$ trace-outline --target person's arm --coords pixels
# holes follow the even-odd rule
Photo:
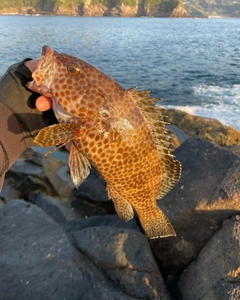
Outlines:
[[[47,126],[57,122],[51,109],[43,113],[36,108],[36,99],[39,99],[38,104],[39,108],[42,104],[46,106],[46,99],[42,96],[38,98],[40,95],[26,89],[25,85],[27,82],[32,80],[31,74],[35,67],[34,63],[35,61],[26,60],[10,67],[1,79],[0,82],[0,192],[3,184],[5,174],[10,167],[27,148],[34,145],[33,140],[39,130]],[[49,107],[51,106],[49,99]]]

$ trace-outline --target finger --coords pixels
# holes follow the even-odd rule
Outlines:
[[[65,146],[66,150],[70,151],[71,147],[71,142],[67,143]]]
[[[25,61],[24,63],[28,68],[31,72],[34,72],[37,68],[39,60],[28,60],[30,61]]]
[[[43,95],[41,95],[36,101],[36,108],[40,111],[45,111],[51,108],[52,106],[52,102],[51,98],[47,97]]]

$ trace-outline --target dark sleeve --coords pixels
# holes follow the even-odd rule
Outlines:
[[[0,191],[1,191],[5,175],[5,174],[12,164],[14,163],[27,147],[24,141],[24,136],[20,125],[17,119],[15,118],[10,110],[0,103],[0,143]]]
[[[51,124],[56,123],[56,120],[52,111],[52,110],[43,113],[38,111],[35,106],[35,102],[39,94],[28,90],[25,86],[27,82],[32,80],[31,73],[29,69],[25,66],[24,61],[10,67],[0,80],[0,191],[1,189],[5,173],[9,168],[17,159],[25,149],[34,145],[33,139],[37,134],[39,130]]]

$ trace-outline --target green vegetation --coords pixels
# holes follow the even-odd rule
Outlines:
[[[161,10],[165,12],[170,12],[175,8],[182,2],[178,0],[145,0],[145,2],[147,6],[149,9],[153,8],[153,7],[158,5],[159,6],[159,10]]]
[[[185,6],[185,7],[190,14],[194,16],[209,16],[213,15],[226,16],[239,17],[240,5],[240,0],[233,0],[235,1],[229,0],[188,0]]]
[[[0,9],[7,8],[19,8],[23,6],[30,5],[30,6],[34,6],[40,1],[38,0],[1,0],[0,3]]]
[[[116,7],[116,6],[120,4],[120,0],[91,0],[91,5],[103,4],[104,5],[110,8]]]
[[[48,7],[48,8],[59,7],[70,9],[72,9],[76,7],[86,0],[0,0],[0,9],[7,8],[16,8],[18,9],[22,7],[29,7],[31,6],[43,10]],[[145,0],[145,5],[150,9],[156,5],[160,5],[160,8],[168,12],[174,9],[182,0]],[[95,5],[101,3],[106,6],[110,8],[123,4],[123,5],[133,7],[137,5],[137,0],[91,0],[91,5]]]
[[[123,4],[123,5],[132,7],[136,6],[136,0],[91,0],[91,5],[95,5],[100,3],[110,8],[110,9],[114,7],[116,7]]]
[[[54,7],[60,7],[70,9],[72,9],[76,7],[82,3],[83,3],[83,0],[51,0],[40,0],[37,2],[41,2],[40,6],[45,7],[47,5],[51,6],[50,5]],[[29,1],[27,0],[26,0],[24,1]]]
[[[83,3],[83,0],[1,0],[0,3],[0,9],[7,8],[16,8],[18,9],[25,6],[27,7],[28,6],[38,7],[38,8],[42,9],[45,7],[58,7],[71,8],[69,9],[76,7],[80,4]]]
[[[122,4],[126,6],[133,7],[135,7],[137,4],[135,0],[122,0]]]
[[[153,9],[158,12],[168,14],[172,12],[175,7],[182,6],[185,8],[190,15],[199,17],[212,15],[240,17],[240,0],[166,0],[0,0],[0,9],[9,9],[13,8],[18,9],[30,8],[29,11],[38,12],[42,12],[55,13],[60,8],[63,12],[65,8],[71,15],[71,10],[76,13],[81,5],[85,3],[92,6],[95,5],[102,4],[111,9],[111,8],[123,5],[130,7],[136,7],[138,10],[138,16],[140,11],[141,11],[145,14]]]

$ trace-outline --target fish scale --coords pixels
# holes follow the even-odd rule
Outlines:
[[[148,238],[154,238],[172,236],[176,234],[171,224],[166,216],[158,206],[156,200],[162,197],[173,188],[180,178],[181,166],[174,156],[171,146],[171,133],[166,127],[163,110],[154,104],[158,99],[150,97],[152,91],[139,91],[135,88],[126,90],[110,77],[86,62],[70,55],[59,53],[45,45],[42,50],[42,54],[37,68],[32,75],[33,81],[28,84],[28,88],[51,97],[53,104],[53,109],[59,124],[52,125],[41,130],[35,139],[35,143],[43,147],[61,145],[71,142],[71,148],[69,156],[70,173],[74,184],[77,188],[89,174],[92,164],[106,181],[109,198],[113,200],[117,214],[125,221],[130,220],[136,211],[144,231]]]

